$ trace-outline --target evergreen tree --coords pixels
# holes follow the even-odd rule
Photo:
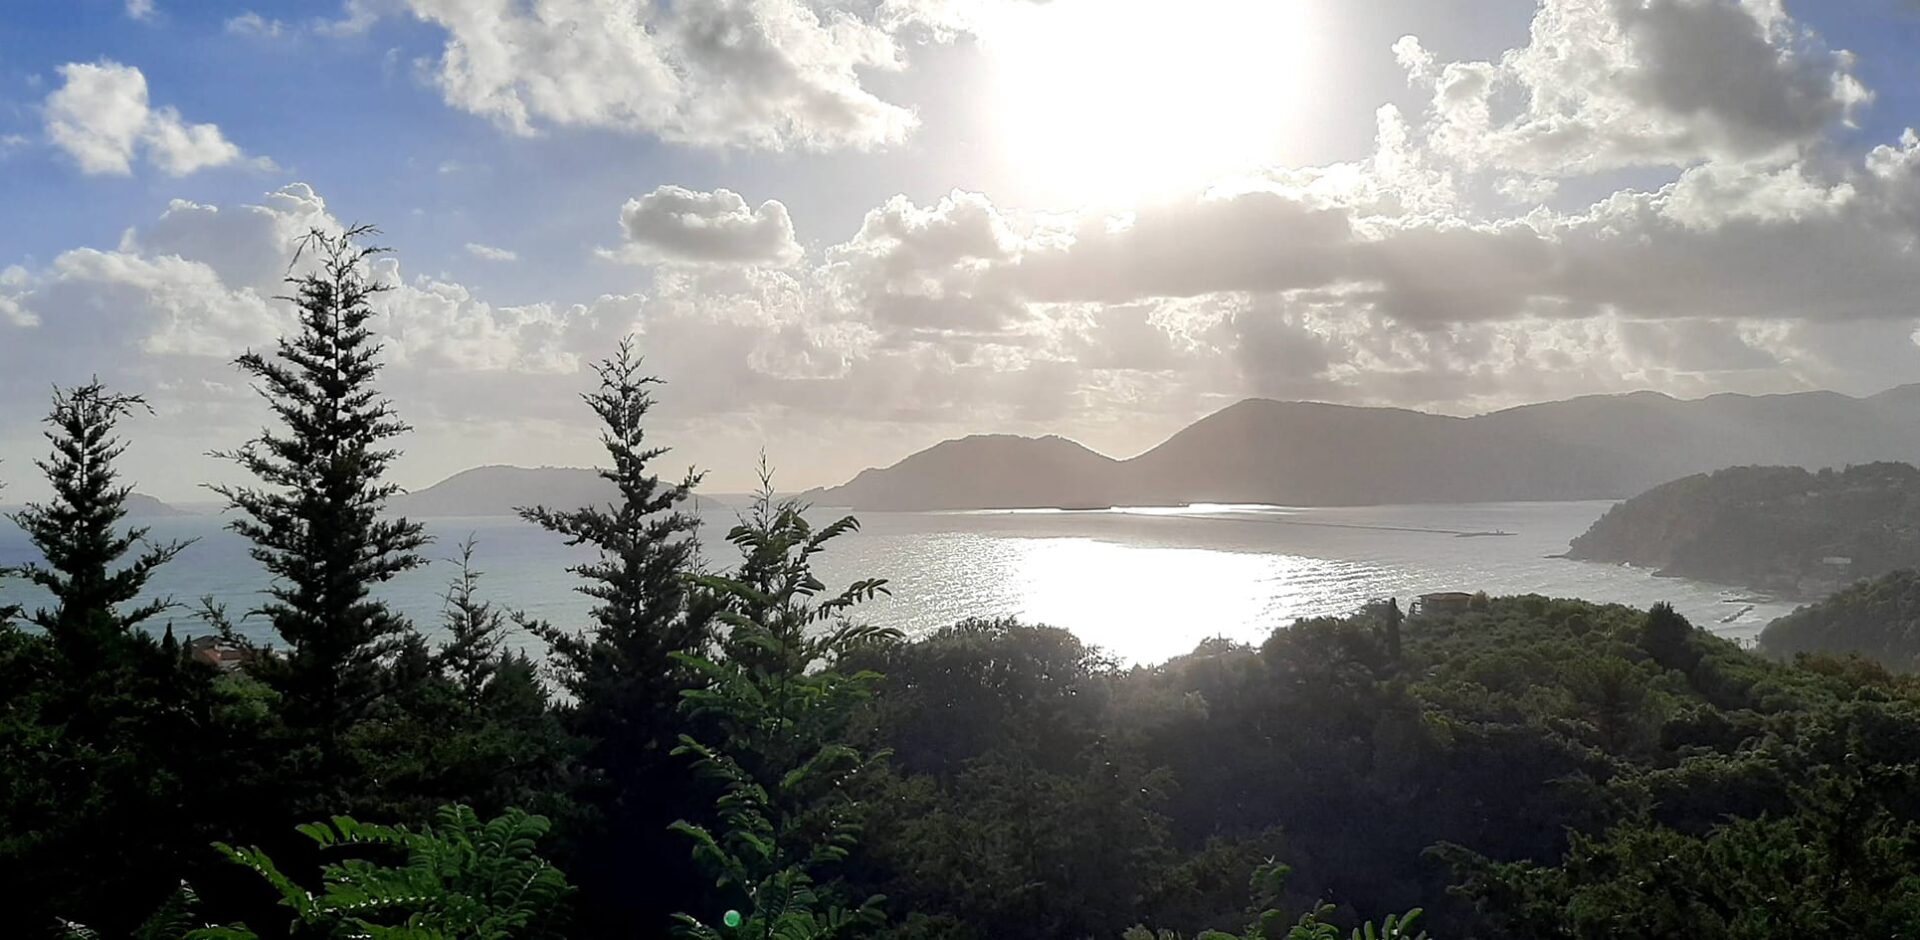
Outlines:
[[[396,652],[411,630],[407,622],[369,594],[372,587],[424,562],[416,550],[428,542],[421,526],[405,519],[381,519],[383,504],[399,489],[383,479],[397,452],[384,443],[409,429],[375,388],[380,348],[368,327],[371,299],[386,287],[368,281],[364,261],[383,249],[361,246],[360,239],[376,231],[360,226],[334,235],[314,229],[302,241],[301,250],[315,252],[316,270],[291,278],[300,330],[279,340],[273,358],[250,352],[235,361],[255,382],[281,425],[221,456],[233,460],[259,481],[262,487],[214,487],[241,515],[229,527],[254,543],[251,553],[274,579],[263,612],[287,648],[262,674],[284,695],[289,726],[313,736],[325,763],[336,758],[341,733],[361,718],[382,690],[381,663]]]
[[[1402,635],[1405,616],[1395,597],[1382,601],[1373,601],[1362,609],[1375,619],[1378,626],[1377,631],[1391,667],[1398,669],[1402,656]]]
[[[446,637],[438,649],[431,648],[417,635],[409,636],[388,667],[389,691],[348,738],[351,755],[360,766],[379,771],[359,789],[361,813],[369,817],[415,818],[452,799],[467,803],[485,815],[517,806],[569,821],[579,814],[565,783],[576,766],[579,742],[565,731],[550,689],[541,680],[537,665],[522,652],[506,648],[507,613],[480,595],[481,572],[473,567],[473,542],[469,539],[455,558],[460,570],[448,586],[443,614]]]
[[[185,542],[153,543],[144,527],[122,528],[130,488],[120,483],[115,464],[126,445],[114,434],[118,421],[146,407],[139,397],[115,394],[96,381],[76,388],[56,390],[46,423],[52,454],[39,463],[54,494],[49,502],[29,505],[12,516],[41,557],[20,572],[51,596],[51,603],[26,617],[38,632],[13,631],[0,653],[0,775],[0,880],[14,899],[7,921],[33,932],[50,925],[55,911],[111,907],[109,899],[130,897],[141,903],[172,886],[166,872],[187,845],[204,844],[201,819],[176,811],[204,776],[199,753],[179,746],[189,735],[204,730],[209,675],[138,628],[170,605],[166,600],[138,601],[154,572],[185,549]],[[122,913],[111,909],[100,916],[111,923]]]
[[[461,546],[457,560],[458,573],[450,583],[444,596],[443,625],[448,634],[447,640],[434,657],[434,663],[445,677],[453,683],[470,712],[478,711],[488,684],[501,669],[503,636],[508,616],[491,603],[478,598],[477,589],[481,573],[473,568],[474,541],[470,536]]]
[[[1702,656],[1693,646],[1694,627],[1668,603],[1660,602],[1649,608],[1640,629],[1640,643],[1652,659],[1663,667],[1690,674]]]
[[[115,530],[126,514],[125,501],[132,488],[119,484],[114,462],[125,450],[125,443],[113,434],[118,420],[146,406],[140,397],[114,394],[97,381],[73,389],[56,389],[45,435],[54,448],[50,457],[38,463],[55,492],[51,503],[29,505],[11,516],[44,559],[19,569],[22,577],[53,595],[54,607],[37,609],[27,620],[46,631],[70,672],[84,676],[101,668],[133,628],[169,607],[169,602],[158,599],[123,609],[140,594],[154,571],[185,549],[185,543],[150,544],[145,527]],[[115,566],[135,548],[141,551],[121,568]]]
[[[612,463],[598,474],[616,487],[617,497],[610,505],[575,508],[532,507],[519,510],[524,518],[564,537],[568,545],[592,547],[598,558],[569,569],[585,582],[575,589],[595,599],[590,626],[579,632],[521,618],[522,624],[550,644],[549,665],[575,701],[568,715],[571,730],[591,742],[585,758],[593,777],[584,795],[604,816],[581,837],[583,904],[605,930],[623,934],[657,929],[673,908],[663,907],[696,883],[685,870],[685,850],[664,831],[691,801],[685,765],[670,755],[686,725],[677,708],[682,691],[697,684],[697,673],[675,654],[704,652],[712,640],[711,619],[690,607],[685,575],[693,563],[695,518],[682,509],[699,477],[691,472],[678,483],[665,483],[650,466],[667,452],[646,442],[645,419],[653,404],[649,388],[660,381],[644,374],[630,338],[596,368],[600,386],[582,397],[602,424],[602,442]],[[662,890],[635,892],[644,883]]]
[[[715,879],[725,902],[745,908],[738,935],[791,937],[797,940],[842,936],[882,921],[878,896],[853,905],[828,878],[858,840],[859,824],[853,782],[885,760],[886,752],[864,753],[853,744],[850,725],[858,707],[871,698],[881,675],[869,670],[842,672],[841,658],[870,645],[898,640],[899,632],[846,621],[847,610],[886,591],[884,580],[858,580],[836,595],[820,599],[825,586],[811,569],[811,559],[834,538],[859,527],[850,515],[817,530],[805,519],[803,504],[776,501],[763,458],[760,490],[750,514],[728,537],[745,556],[735,576],[696,578],[722,600],[718,617],[730,627],[719,659],[682,655],[707,678],[706,686],[685,691],[686,708],[713,728],[707,743],[686,736],[677,752],[693,757],[699,774],[723,785],[716,804],[720,830],[681,821],[675,828],[693,839],[695,861]],[[713,940],[732,934],[683,912],[679,917],[683,936]]]

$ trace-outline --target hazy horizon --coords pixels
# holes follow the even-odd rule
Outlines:
[[[1063,433],[1038,428],[1022,433],[985,429],[959,431],[955,436],[929,439],[926,443],[834,479],[797,482],[775,468],[779,493],[792,494],[840,486],[866,470],[889,468],[908,457],[943,442],[975,437],[1008,435],[1029,438],[1059,437],[1088,448],[1100,455],[1124,461],[1137,457],[1164,443],[1164,438],[1151,441],[1136,451],[1124,453],[1107,452]],[[139,483],[141,462],[131,451],[124,460],[124,468],[138,495],[155,498],[175,508],[212,506],[223,502],[207,490],[204,481],[194,483],[177,495],[161,494]],[[444,474],[421,482],[408,481],[405,472],[400,473],[403,491],[418,492],[469,471],[498,467],[527,470],[589,470],[605,464],[597,455],[591,455],[581,464],[490,462],[451,469]],[[44,481],[33,475],[21,480],[7,480],[6,498],[0,496],[0,509],[16,507],[33,499],[44,498]],[[719,487],[704,481],[697,492],[709,498],[748,497],[755,491],[747,480],[732,488]],[[1329,404],[1350,407],[1377,407],[1304,399],[1283,400],[1254,398],[1237,399],[1198,417],[1204,418],[1241,402],[1263,400],[1299,404]],[[1458,414],[1420,409],[1407,409],[1451,417],[1474,417],[1511,409],[1568,400],[1556,400],[1518,403],[1484,411]],[[1653,392],[1683,401],[1696,401],[1719,395],[1743,395],[1747,393],[1718,392],[1693,398],[1674,396],[1651,388],[1599,394],[1606,398]],[[1798,392],[1766,393],[1747,397],[1768,397],[1829,392],[1846,395],[1832,390],[1817,389]],[[1909,383],[1847,398],[1868,399],[1915,384]],[[715,474],[708,470],[708,479],[730,479]]]

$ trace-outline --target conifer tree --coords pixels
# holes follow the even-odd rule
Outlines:
[[[369,327],[372,298],[387,287],[369,281],[364,262],[382,250],[359,243],[377,231],[364,225],[333,234],[314,229],[303,239],[300,252],[313,251],[317,263],[311,272],[290,279],[299,322],[297,333],[279,340],[273,357],[250,352],[237,359],[282,426],[218,456],[231,459],[259,481],[261,487],[214,486],[241,515],[229,527],[253,542],[252,555],[274,579],[263,612],[287,648],[262,674],[284,694],[289,726],[315,736],[324,758],[336,754],[340,732],[357,722],[381,691],[381,666],[411,631],[409,623],[369,594],[372,587],[424,562],[417,551],[428,541],[419,523],[380,516],[385,503],[399,488],[383,479],[397,452],[386,443],[409,429],[375,388],[380,348]]]
[[[148,406],[140,397],[111,393],[97,380],[76,388],[55,390],[45,433],[53,448],[50,457],[37,463],[54,489],[51,503],[29,505],[11,516],[45,560],[25,565],[18,573],[53,596],[53,607],[35,610],[27,620],[44,630],[69,668],[82,675],[102,667],[133,628],[169,607],[167,600],[153,600],[125,609],[142,591],[154,571],[185,549],[185,543],[151,544],[146,527],[116,528],[126,515],[125,501],[132,488],[119,483],[114,464],[127,445],[113,433],[119,419]],[[123,566],[115,567],[136,548],[139,552]]]
[[[103,922],[119,922],[109,898],[140,897],[169,883],[164,867],[206,840],[200,819],[178,812],[188,792],[203,791],[208,765],[198,751],[180,745],[206,728],[209,672],[186,663],[140,627],[170,606],[166,600],[140,600],[152,575],[186,547],[186,542],[154,543],[142,527],[122,527],[130,488],[120,482],[115,464],[127,446],[114,432],[119,421],[147,407],[137,396],[115,394],[97,381],[55,391],[45,433],[53,452],[39,463],[53,495],[12,515],[41,558],[21,569],[26,579],[50,594],[50,603],[26,617],[40,632],[19,636],[0,657],[14,660],[0,671],[39,666],[0,680],[0,827],[0,884],[7,885],[9,928],[27,924],[29,937],[60,908],[101,911]]]
[[[473,568],[474,540],[470,537],[459,546],[458,573],[450,583],[444,597],[443,624],[448,634],[447,640],[434,657],[435,664],[459,692],[462,700],[470,712],[477,710],[487,686],[501,668],[503,636],[507,621],[506,614],[489,602],[479,599],[477,592],[481,572]]]
[[[669,484],[649,467],[668,450],[646,444],[644,419],[654,403],[648,388],[661,380],[643,374],[631,339],[623,340],[614,356],[596,366],[600,388],[582,397],[602,423],[602,442],[613,464],[597,472],[618,489],[613,505],[560,509],[541,506],[518,510],[525,519],[566,538],[568,544],[596,548],[598,559],[568,569],[587,582],[575,589],[598,601],[592,611],[593,626],[578,634],[541,624],[539,631],[553,648],[553,663],[564,686],[578,698],[583,715],[609,707],[664,704],[669,712],[677,705],[681,684],[660,681],[683,670],[671,654],[701,648],[712,638],[709,623],[687,615],[685,575],[692,558],[697,520],[681,508],[699,479],[696,473]]]
[[[610,505],[573,508],[532,507],[519,510],[525,519],[562,536],[569,545],[591,547],[598,557],[569,569],[585,582],[575,589],[595,599],[590,625],[578,632],[522,618],[523,625],[550,644],[549,665],[575,702],[568,715],[570,730],[590,741],[585,759],[593,775],[593,791],[582,794],[606,816],[583,841],[583,895],[591,916],[605,920],[611,930],[655,930],[672,910],[662,906],[692,883],[685,870],[685,848],[665,832],[691,798],[685,765],[670,755],[686,725],[677,708],[681,693],[698,679],[675,654],[704,651],[712,639],[710,619],[689,608],[686,574],[693,561],[696,519],[682,509],[699,477],[691,472],[677,483],[664,482],[651,466],[667,451],[647,443],[645,424],[657,378],[645,376],[630,338],[597,367],[599,388],[581,396],[602,423],[602,442],[612,464],[597,471],[617,489]],[[642,882],[656,890],[636,892]]]
[[[1640,643],[1652,659],[1662,667],[1690,674],[1702,655],[1693,645],[1692,638],[1695,631],[1691,624],[1668,603],[1660,602],[1649,608],[1640,628]]]
[[[704,741],[685,735],[677,753],[690,757],[702,777],[719,782],[723,792],[715,803],[718,828],[681,821],[673,828],[692,839],[694,860],[715,879],[726,903],[742,906],[743,923],[735,935],[685,912],[678,917],[680,934],[698,940],[716,940],[731,935],[790,937],[799,940],[855,935],[880,923],[879,897],[855,902],[830,880],[857,840],[860,827],[853,781],[885,760],[886,752],[862,753],[849,730],[857,708],[872,697],[881,675],[869,670],[842,670],[841,660],[864,647],[899,640],[900,632],[848,621],[850,608],[888,592],[882,579],[859,580],[830,597],[810,564],[832,539],[859,528],[851,515],[815,530],[798,501],[778,501],[763,457],[760,490],[748,515],[727,537],[742,551],[743,563],[733,576],[697,576],[696,582],[714,594],[728,632],[718,659],[681,654],[707,678],[706,686],[685,691],[685,708],[710,728]]]

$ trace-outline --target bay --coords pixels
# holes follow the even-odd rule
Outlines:
[[[860,618],[918,635],[969,617],[1011,617],[1068,628],[1122,662],[1153,663],[1184,653],[1211,636],[1253,642],[1299,618],[1348,613],[1369,599],[1451,590],[1572,597],[1644,607],[1665,600],[1698,625],[1743,642],[1794,605],[1720,585],[1659,577],[1640,569],[1553,557],[1612,505],[1611,501],[1311,508],[1207,505],[1089,511],[1044,510],[861,514],[862,530],[834,542],[815,567],[833,590],[859,577],[886,577],[894,594],[858,609]],[[383,586],[378,593],[434,637],[457,543],[472,536],[484,597],[565,626],[583,624],[592,601],[572,590],[578,582],[566,569],[592,556],[511,516],[424,519],[436,542],[425,553],[432,563]],[[146,519],[154,538],[198,540],[154,580],[149,594],[187,603],[208,595],[240,614],[260,604],[266,578],[219,516],[204,515]],[[710,505],[701,511],[703,553],[713,565],[731,564],[735,553],[723,539],[735,513]],[[25,562],[32,554],[20,530],[5,522],[0,525],[0,566]],[[168,614],[180,635],[207,629],[184,608]],[[16,583],[0,584],[0,598],[31,604],[41,599]],[[257,617],[242,621],[242,631],[264,642],[271,633]],[[537,640],[517,635],[515,645],[534,650]],[[821,508],[809,515],[825,522],[836,514]]]

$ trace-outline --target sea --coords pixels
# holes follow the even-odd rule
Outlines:
[[[1198,505],[1118,509],[860,513],[860,530],[833,541],[814,566],[831,591],[860,578],[885,578],[892,594],[854,609],[855,618],[917,636],[970,617],[1007,617],[1066,628],[1123,664],[1151,664],[1185,653],[1210,637],[1255,642],[1301,618],[1349,613],[1370,600],[1440,591],[1550,595],[1643,607],[1665,600],[1699,626],[1745,643],[1794,604],[1739,588],[1672,578],[1621,565],[1556,558],[1614,503],[1605,501],[1304,508],[1257,505]],[[424,551],[429,563],[380,587],[378,595],[435,636],[459,544],[471,537],[482,597],[561,626],[584,626],[591,604],[568,569],[592,555],[512,516],[423,519],[435,542]],[[260,605],[266,576],[218,514],[141,519],[156,540],[194,540],[152,580],[148,594],[181,604],[155,621],[155,630],[171,623],[178,636],[208,632],[192,610],[206,596],[240,616]],[[710,565],[722,566],[736,557],[724,537],[737,518],[735,510],[707,501],[700,507],[702,552]],[[20,529],[0,521],[0,567],[35,557]],[[14,581],[0,583],[0,600],[34,605],[45,599]],[[271,642],[271,629],[257,616],[241,620],[242,633]],[[818,507],[808,517],[824,523],[844,513]],[[539,640],[516,634],[513,644],[536,651]]]

